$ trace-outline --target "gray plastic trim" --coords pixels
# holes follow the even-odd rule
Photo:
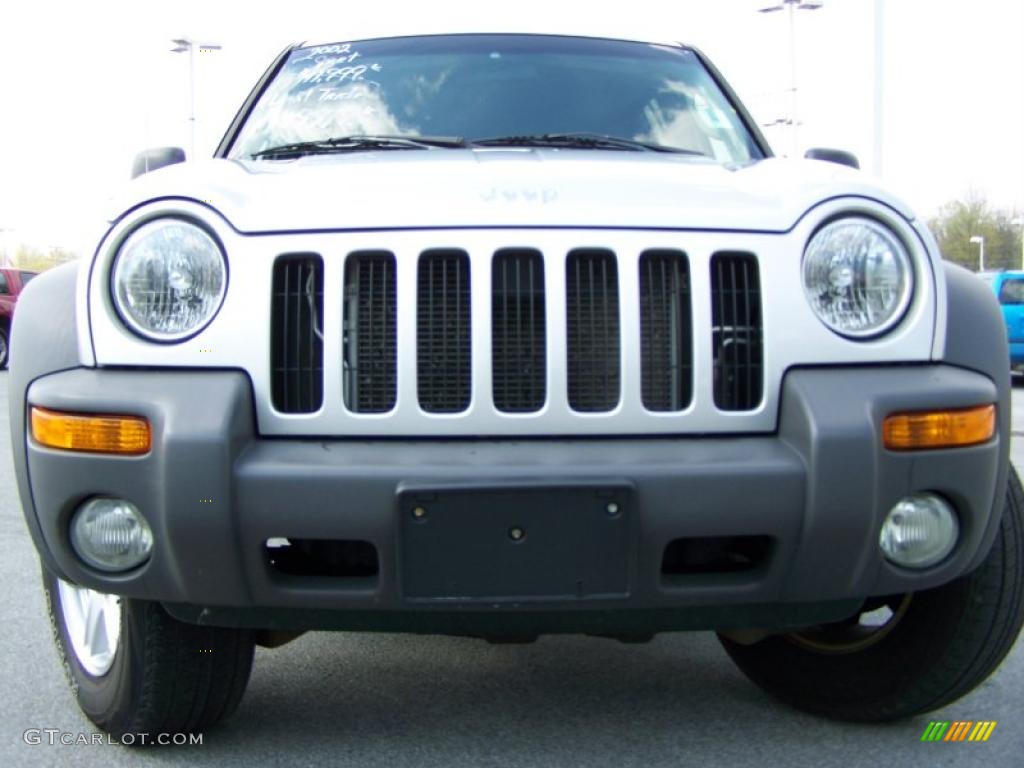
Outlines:
[[[991,379],[997,391],[998,413],[998,429],[1003,438],[999,458],[999,471],[994,483],[993,509],[986,529],[981,537],[976,556],[966,570],[972,570],[981,564],[994,542],[1002,515],[1009,464],[1012,408],[1011,397],[1011,379],[1005,322],[999,304],[989,287],[973,273],[959,266],[944,262],[948,301],[948,312],[944,350],[944,359],[947,363],[982,373]]]
[[[101,591],[198,606],[402,612],[450,608],[450,601],[409,601],[403,597],[398,517],[401,490],[411,488],[604,486],[611,480],[634,488],[637,539],[627,595],[614,599],[540,601],[545,611],[617,610],[832,602],[927,588],[957,578],[977,554],[989,525],[1005,441],[1003,434],[982,445],[955,450],[894,453],[881,448],[880,421],[891,411],[936,407],[962,407],[997,401],[997,388],[987,376],[950,366],[920,365],[793,370],[784,378],[779,435],[721,437],[475,440],[312,440],[259,438],[255,431],[251,385],[243,372],[69,370],[34,381],[28,396],[32,403],[58,409],[139,413],[152,419],[155,447],[146,457],[126,458],[75,454],[28,444],[29,466],[45,545],[70,579]],[[89,570],[76,560],[67,542],[67,519],[81,500],[98,493],[122,496],[139,505],[153,529],[156,543],[152,559],[135,572],[113,577]],[[884,563],[876,544],[883,515],[902,496],[925,489],[941,493],[956,504],[964,536],[949,559],[923,572],[904,571]],[[375,544],[381,566],[377,579],[285,578],[265,565],[262,546],[269,537],[357,539]],[[662,550],[674,537],[768,535],[775,541],[772,556],[763,568],[744,573],[665,580],[660,573]],[[502,599],[501,611],[537,610],[538,602]],[[493,611],[494,605],[469,602],[460,610]]]
[[[33,500],[26,455],[26,391],[35,378],[57,371],[78,367],[84,363],[81,355],[77,297],[78,262],[72,262],[44,272],[30,282],[20,294],[12,330],[8,396],[10,432],[17,484],[26,523],[38,551],[46,566],[59,575],[61,571],[45,546]]]

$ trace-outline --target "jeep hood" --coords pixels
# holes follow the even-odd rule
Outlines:
[[[694,156],[610,151],[501,148],[465,150],[396,150],[313,156],[289,160],[236,161],[219,159],[175,165],[140,177],[129,185],[109,218],[116,220],[136,206],[157,200],[190,199],[217,210],[237,231],[252,234],[287,231],[469,227],[615,227],[787,232],[816,203],[843,195],[875,198],[913,219],[906,207],[874,185],[866,174],[835,164],[812,160],[765,159],[743,167],[726,167]]]

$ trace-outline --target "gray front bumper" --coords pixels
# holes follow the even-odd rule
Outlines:
[[[987,377],[950,366],[924,366],[793,370],[785,377],[778,433],[741,437],[506,440],[302,440],[261,438],[255,431],[251,387],[246,374],[232,371],[185,372],[77,369],[45,376],[30,385],[28,403],[58,410],[142,414],[154,424],[154,450],[144,457],[124,458],[61,452],[26,441],[31,497],[22,501],[44,561],[71,580],[105,592],[162,601],[178,615],[198,621],[276,626],[428,627],[433,631],[457,630],[471,614],[549,616],[564,631],[592,631],[585,616],[648,612],[655,628],[807,622],[794,607],[814,605],[810,618],[838,618],[853,611],[864,597],[920,590],[949,581],[964,572],[990,543],[993,515],[999,513],[1008,437],[1004,432],[985,445],[961,449],[897,454],[881,448],[881,419],[894,411],[963,407],[998,401],[997,389]],[[411,600],[402,589],[398,492],[409,487],[600,485],[613,481],[633,488],[634,534],[627,594],[615,598],[491,603]],[[154,532],[155,550],[148,564],[126,575],[102,575],[82,566],[69,547],[68,518],[83,500],[96,494],[129,498],[144,512]],[[937,567],[913,574],[884,562],[877,545],[881,520],[899,498],[923,489],[940,493],[955,502],[963,536],[952,556]],[[271,537],[348,539],[372,542],[379,553],[379,574],[371,579],[283,578],[265,564],[264,542]],[[765,566],[747,573],[665,578],[660,571],[665,546],[676,537],[770,535],[775,545]]]

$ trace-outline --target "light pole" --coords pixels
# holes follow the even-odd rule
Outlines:
[[[189,159],[195,159],[195,79],[194,54],[196,47],[201,51],[221,50],[222,46],[214,43],[199,43],[187,38],[181,38],[172,40],[176,47],[169,50],[174,53],[189,52],[189,68],[190,134],[190,150]]]
[[[883,0],[874,0],[874,46],[873,81],[873,171],[876,176],[881,176],[883,167],[883,143],[884,121],[883,117],[884,103],[884,51],[885,47],[884,28],[884,15]]]
[[[985,248],[985,240],[983,236],[970,236],[970,242],[979,244],[979,255],[980,267],[979,272],[985,272],[985,262],[984,258]]]
[[[758,8],[760,13],[771,13],[788,8],[791,75],[791,85],[790,92],[791,96],[790,117],[792,144],[792,153],[795,158],[799,153],[798,134],[798,98],[797,57],[795,27],[795,13],[796,9],[809,10],[817,10],[824,4],[823,0],[781,0],[771,5]]]
[[[1013,223],[1014,224],[1022,229],[1021,235],[1022,243],[1022,254],[1021,269],[1024,270],[1024,217],[1021,217],[1014,220]]]

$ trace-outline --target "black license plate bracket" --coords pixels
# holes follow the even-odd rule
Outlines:
[[[631,553],[633,549],[633,488],[625,483],[572,486],[401,488],[398,495],[402,595],[408,600],[431,602],[521,602],[550,600],[621,599],[629,595]]]

